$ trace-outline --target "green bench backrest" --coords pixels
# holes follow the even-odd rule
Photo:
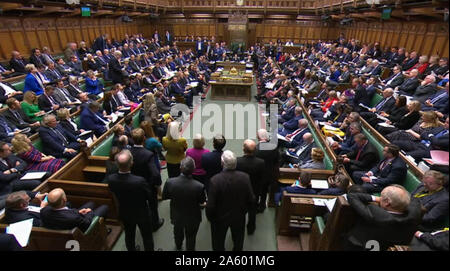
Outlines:
[[[37,138],[32,144],[35,148],[41,152],[43,152],[43,148],[41,139],[39,138]]]
[[[74,123],[77,124],[78,128],[80,125],[80,116],[76,116],[73,120]]]
[[[315,142],[317,146],[323,150],[325,155],[324,161],[325,167],[325,169],[330,170],[334,169],[333,168],[333,164],[330,158],[327,153],[325,148],[322,144],[317,135],[314,128],[311,124],[308,124],[308,126],[313,136]]]
[[[140,111],[134,115],[133,118],[133,126],[134,128],[138,128],[140,124],[140,119],[139,117],[142,111]]]
[[[370,103],[369,107],[373,107],[371,108],[375,107],[375,105],[379,103],[383,98],[382,95],[375,93],[370,102]]]
[[[377,149],[379,157],[379,159],[382,159],[383,155],[383,151],[384,147],[375,137],[364,128],[363,129],[363,133],[368,139],[371,144]]]
[[[16,88],[19,91],[23,91],[25,82],[24,80],[21,81],[12,83],[12,86]]]
[[[110,151],[112,147],[112,144],[114,135],[111,135],[108,137],[94,149],[91,153],[91,155],[96,156],[109,156]]]

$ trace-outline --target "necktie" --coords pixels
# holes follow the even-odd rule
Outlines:
[[[62,88],[60,89],[66,99],[69,103],[72,102],[72,101],[69,94],[65,91],[66,90]]]
[[[387,99],[385,99],[379,103],[376,107],[376,110],[379,111],[385,103],[386,103]]]
[[[57,79],[60,79],[60,75],[58,71],[55,69],[56,70],[52,70],[55,75]]]
[[[304,130],[302,129],[297,129],[297,130],[293,132],[294,133],[287,135],[292,139],[298,134],[302,131]]]
[[[385,168],[388,163],[388,160],[384,160],[381,164],[380,167],[380,171],[381,171]]]
[[[16,111],[12,111],[15,116],[19,122],[20,124],[24,123],[23,119],[22,118],[18,112]]]
[[[6,70],[2,67],[4,66],[0,65],[0,72],[5,72]]]
[[[52,105],[53,106],[57,104],[55,101],[52,96],[48,96],[46,95]]]
[[[306,149],[307,145],[308,144],[303,144],[298,150],[296,153],[297,156],[301,156],[299,155]]]
[[[360,148],[355,159],[357,161],[359,161],[359,158],[363,148]]]
[[[11,133],[12,131],[12,130],[6,122],[2,119],[1,118],[0,123],[3,127],[7,134]]]
[[[57,130],[59,129],[53,129],[53,130],[58,137],[63,141],[63,145],[66,146],[68,145],[68,141],[67,140],[64,136],[60,131]]]

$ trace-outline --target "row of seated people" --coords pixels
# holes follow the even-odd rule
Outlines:
[[[371,108],[369,107],[371,100],[366,97],[372,92],[374,96],[376,91],[367,86],[363,77],[356,74],[349,89],[340,93],[332,88],[336,86],[325,79],[323,84],[319,83],[314,98],[307,90],[312,81],[319,79],[314,75],[321,72],[307,58],[315,59],[314,49],[307,49],[296,59],[292,59],[291,68],[298,68],[297,74],[283,68],[282,63],[276,63],[270,58],[260,58],[259,75],[260,98],[279,105],[279,123],[283,126],[278,130],[279,144],[282,148],[297,147],[296,149],[287,149],[284,159],[293,164],[298,163],[295,154],[302,154],[298,142],[307,131],[307,122],[302,123],[303,115],[295,97],[308,96],[302,99],[308,108],[309,114],[331,139],[327,141],[338,157],[338,162],[345,166],[355,184],[367,193],[378,193],[389,186],[401,183],[406,179],[407,169],[405,161],[399,156],[401,149],[413,148],[422,150],[422,157],[430,157],[430,150],[438,149],[448,151],[448,85],[437,93],[429,90],[426,100],[421,100],[416,97],[408,99],[390,86],[383,88],[383,98]],[[445,219],[448,208],[448,192],[441,187],[445,184],[442,173],[431,171],[423,177],[423,184],[410,193],[420,199],[427,211],[422,221],[428,230],[434,230]],[[385,146],[381,157],[363,132],[362,126],[359,122],[360,117],[377,123],[396,124],[390,131],[382,130],[383,126],[377,125],[380,130],[393,144]],[[305,182],[301,182],[282,188],[277,196],[279,201],[283,190],[308,194],[318,192],[308,188],[308,177]],[[435,75],[426,75],[420,86],[416,87],[418,92],[437,78],[442,79]],[[425,179],[429,178],[429,174],[440,175],[432,178],[439,184],[437,190],[427,187]],[[439,192],[435,202],[427,205],[431,195],[435,193],[428,190]],[[397,65],[394,69],[394,77],[402,68]],[[380,121],[374,113],[378,113],[386,119]],[[418,75],[413,68],[408,75]],[[338,194],[344,194],[346,189],[340,188]],[[439,106],[440,102],[447,103],[446,108]],[[432,104],[436,104],[436,108],[426,109]],[[275,83],[274,87],[267,85],[268,82]],[[369,84],[375,79],[371,77],[368,82]],[[348,67],[344,65],[344,70],[348,72]],[[426,191],[422,196],[418,191]],[[338,60],[338,53],[334,60]]]

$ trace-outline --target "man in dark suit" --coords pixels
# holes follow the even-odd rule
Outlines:
[[[166,45],[172,46],[173,44],[173,36],[168,32],[170,31],[166,31],[165,36],[165,41]]]
[[[122,150],[115,158],[117,164],[119,169],[118,173],[109,176],[105,179],[110,189],[114,194],[119,204],[119,216],[124,225],[125,231],[125,242],[128,251],[136,251],[135,243],[136,225],[139,227],[143,241],[145,251],[154,251],[154,245],[152,231],[152,224],[150,214],[149,204],[152,200],[151,195],[151,189],[148,183],[143,177],[130,174],[133,163],[133,157],[129,150]]]
[[[401,66],[397,65],[393,67],[393,74],[389,77],[384,80],[381,81],[380,85],[384,88],[394,88],[401,85],[404,81],[404,78],[401,70]]]
[[[31,52],[30,61],[30,63],[34,64],[36,67],[41,66],[45,66],[45,64],[42,58],[41,57],[41,53],[39,49],[37,48],[33,48]]]
[[[8,98],[12,98],[13,97],[20,101],[24,100],[23,99],[23,92],[21,91],[19,91],[9,83],[3,81],[2,75],[0,73],[0,103],[5,103]]]
[[[30,128],[35,133],[40,126],[40,125],[39,121],[33,122],[29,119],[29,117],[25,114],[21,108],[20,102],[17,99],[13,98],[9,98],[6,102],[8,109],[4,111],[2,115],[4,116],[7,121],[15,126],[20,129]]]
[[[291,98],[288,103],[286,110],[282,112],[281,116],[278,118],[278,122],[281,123],[288,121],[295,116],[295,109],[296,99]]]
[[[431,75],[429,75],[425,77],[425,78],[421,83],[416,89],[414,93],[413,99],[418,101],[423,104],[427,100],[433,95],[436,93],[437,87],[435,83],[435,77]]]
[[[13,69],[17,72],[23,74],[27,73],[25,66],[29,63],[21,56],[20,52],[16,51],[12,51],[12,56],[9,63],[11,68],[12,69]]]
[[[281,159],[281,163],[280,161],[281,166],[286,166],[290,163],[294,165],[294,164],[298,164],[299,166],[305,162],[311,160],[311,149],[315,147],[315,144],[314,139],[311,133],[305,133],[303,136],[303,144],[299,146],[294,149],[290,149],[286,150],[286,152],[282,154]]]
[[[41,194],[38,192],[25,192],[24,190],[10,193],[6,199],[5,218],[5,222],[9,224],[18,222],[29,219],[33,218],[33,226],[40,227],[41,225],[40,215],[39,212],[32,211],[28,208],[30,201],[36,198],[40,203],[40,208],[44,208],[48,203],[43,201],[45,197],[48,193]]]
[[[47,69],[44,74],[49,80],[50,82],[50,84],[54,84],[58,82],[60,80],[66,80],[67,78],[67,77],[60,73],[56,67],[54,62],[50,62]]]
[[[16,239],[14,235],[10,234],[2,233],[0,233],[0,251],[23,251],[23,249],[20,245]]]
[[[261,187],[263,180],[263,175],[265,167],[265,163],[264,160],[255,156],[256,144],[253,140],[248,139],[244,141],[243,148],[244,156],[238,158],[237,163],[236,170],[238,170],[246,173],[249,175],[252,187],[253,192],[255,196],[261,194]],[[255,202],[248,211],[248,217],[247,232],[249,235],[253,234],[256,228],[256,202]]]
[[[406,71],[412,68],[412,67],[418,63],[419,59],[417,52],[414,51],[409,54],[409,58],[405,61],[404,59],[404,63],[402,65],[402,70],[405,71]]]
[[[202,167],[206,172],[206,178],[207,180],[205,185],[205,189],[208,194],[209,188],[209,184],[212,177],[222,171],[221,156],[223,153],[223,149],[226,144],[226,140],[223,135],[220,134],[213,137],[213,144],[214,150],[203,154],[201,159]]]
[[[13,191],[24,190],[31,191],[41,183],[39,180],[20,180],[22,176],[26,173],[27,163],[13,154],[12,155],[11,148],[8,144],[4,142],[0,142],[0,195],[5,195],[10,193]]]
[[[82,129],[89,130],[93,131],[96,137],[100,137],[102,134],[106,132],[106,124],[109,122],[99,113],[100,105],[98,102],[92,101],[82,112],[80,118],[80,128]]]
[[[94,210],[95,204],[94,202],[87,202],[78,209],[71,209],[67,207],[67,198],[64,190],[60,188],[56,188],[48,193],[48,205],[40,210],[42,226],[50,229],[59,230],[70,230],[77,227],[84,232],[88,229],[92,221],[95,216],[105,217],[108,211],[108,205],[101,205]]]
[[[181,161],[180,168],[180,176],[168,179],[163,190],[163,200],[170,199],[170,211],[171,221],[174,226],[174,237],[177,250],[181,250],[185,234],[186,236],[186,251],[195,251],[196,236],[201,220],[201,208],[205,206],[206,202],[206,197],[203,185],[192,178],[192,174],[195,168],[195,161],[190,157],[186,157]]]
[[[156,231],[164,224],[164,219],[160,218],[158,211],[157,189],[162,184],[160,173],[156,167],[155,162],[154,153],[144,148],[143,145],[145,141],[145,133],[141,128],[137,128],[132,131],[132,138],[135,145],[131,148],[131,152],[135,161],[132,167],[131,172],[133,175],[140,176],[144,178],[148,184],[150,189],[150,193],[149,198],[150,198],[149,205],[151,214],[153,230]]]
[[[235,170],[237,161],[235,156],[232,152],[227,150],[222,154],[221,159],[224,170],[220,173],[215,175],[211,180],[206,209],[206,215],[211,224],[212,246],[214,251],[225,251],[225,239],[228,228],[231,228],[233,242],[234,244],[233,251],[242,251],[243,247],[245,232],[245,215],[254,203],[254,195],[251,186],[250,178],[246,173]]]
[[[104,34],[95,39],[95,40],[92,46],[93,51],[98,51],[96,50],[104,51],[102,50],[107,49],[106,41],[107,37],[106,34]]]
[[[405,163],[401,157],[399,157],[399,152],[400,150],[398,146],[391,144],[385,146],[383,152],[384,158],[378,165],[374,167],[368,172],[362,171],[355,171],[352,176],[355,183],[358,184],[362,184],[363,188],[369,193],[376,193],[380,192],[383,188],[389,185],[403,182],[406,177],[407,172],[407,168]]]
[[[409,193],[401,185],[392,185],[385,188],[381,192],[381,197],[377,197],[362,193],[349,193],[347,197],[350,205],[357,215],[356,223],[348,233],[344,247],[345,250],[364,250],[371,247],[369,242],[375,240],[379,245],[380,250],[384,251],[391,246],[396,245],[408,245],[413,237],[421,218],[421,210],[419,201],[416,199],[411,199]],[[369,204],[375,202],[379,204]]]
[[[257,208],[257,212],[263,212],[266,207],[267,192],[270,194],[269,202],[269,206],[272,206],[274,201],[273,197],[274,193],[278,190],[277,183],[278,185],[279,167],[279,151],[276,145],[269,142],[269,135],[266,129],[260,129],[257,133],[257,137],[259,142],[256,148],[255,156],[264,160],[265,164],[265,167],[263,175],[263,180],[261,184],[260,194],[255,196],[258,207]]]
[[[59,109],[60,105],[53,96],[54,92],[54,88],[51,86],[46,86],[43,94],[39,96],[38,101],[38,105],[40,109],[46,112]]]
[[[433,95],[428,98],[422,105],[422,111],[437,111],[443,113],[447,110],[448,110],[448,104],[449,98],[448,94],[449,90],[449,83],[447,82],[444,90],[441,90],[437,92]]]
[[[421,202],[422,208],[425,212],[422,218],[421,229],[423,231],[431,231],[439,229],[445,223],[445,219],[448,215],[449,205],[449,195],[444,186],[445,181],[443,173],[433,170],[428,170],[422,178],[422,183],[410,194]]]
[[[294,112],[294,117],[287,121],[282,124],[282,127],[279,127],[278,130],[278,134],[285,136],[288,134],[293,133],[299,126],[299,120],[303,118],[302,109],[300,106],[296,106]]]
[[[398,91],[401,95],[413,96],[414,93],[417,88],[420,84],[418,77],[419,72],[417,69],[413,69],[407,76],[408,78],[404,80],[404,81],[401,85],[396,87],[394,90]]]
[[[364,134],[360,133],[355,135],[354,139],[356,144],[356,148],[343,156],[344,158],[343,162],[349,175],[356,171],[365,171],[369,170],[376,165],[379,159],[377,151],[374,146],[370,143]]]
[[[309,128],[308,127],[308,121],[304,118],[302,118],[298,120],[298,128],[292,132],[285,135],[286,141],[284,140],[278,140],[278,143],[280,147],[293,148],[295,148],[302,144],[303,144],[303,135],[306,133],[310,132]]]
[[[43,148],[43,152],[48,155],[51,155],[57,158],[66,158],[70,159],[76,156],[81,147],[80,143],[76,137],[72,134],[64,130],[58,123],[54,115],[50,114],[45,116],[42,121],[43,125],[39,130],[39,136],[42,142]]]
[[[382,93],[383,99],[377,103],[374,108],[372,108],[368,111],[364,112],[360,112],[360,116],[366,120],[376,117],[375,113],[377,113],[384,112],[389,114],[394,108],[395,106],[395,101],[396,103],[394,96],[393,97],[394,92],[392,88],[386,88]]]
[[[119,83],[123,83],[124,81],[122,69],[122,67],[120,64],[119,60],[121,59],[122,55],[123,54],[119,51],[115,51],[114,54],[113,58],[108,62],[109,66],[109,76],[113,82],[114,84]]]

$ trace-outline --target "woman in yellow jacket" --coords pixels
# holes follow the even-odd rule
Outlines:
[[[162,140],[163,148],[167,151],[166,156],[167,167],[168,173],[168,177],[171,178],[176,177],[180,175],[180,166],[181,160],[185,158],[185,152],[187,148],[187,143],[186,139],[180,136],[179,127],[180,123],[175,121],[169,123],[166,135]]]

